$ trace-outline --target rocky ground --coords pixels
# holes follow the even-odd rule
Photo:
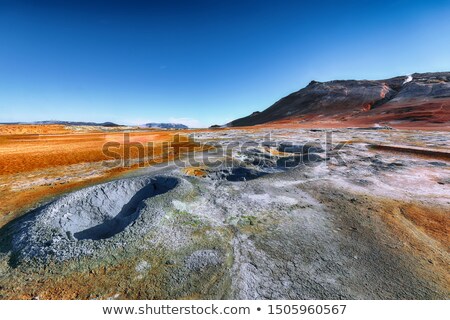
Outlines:
[[[132,171],[126,177],[76,191],[54,199],[0,228],[0,298],[8,299],[197,299],[448,299],[450,295],[449,253],[450,165],[449,137],[447,132],[341,129],[337,130],[261,129],[254,130],[220,130],[195,133],[195,141],[217,146],[208,152],[198,153],[175,162]],[[391,149],[379,148],[388,145]]]

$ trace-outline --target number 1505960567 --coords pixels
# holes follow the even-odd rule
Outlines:
[[[269,314],[329,314],[344,314],[347,305],[338,305],[316,304],[312,304],[310,305],[269,305]]]

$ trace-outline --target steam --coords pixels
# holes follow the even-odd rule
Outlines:
[[[412,75],[408,75],[404,82],[403,81],[403,85],[407,83],[412,81],[413,79]]]

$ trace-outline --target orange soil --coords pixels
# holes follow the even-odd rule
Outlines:
[[[418,257],[422,257],[424,268],[428,270],[432,269],[436,276],[443,278],[449,287],[450,285],[450,275],[448,271],[449,255],[450,229],[450,225],[445,208],[425,206],[417,203],[406,203],[394,200],[382,199],[380,205],[380,211],[382,219],[389,225],[391,229],[402,241],[402,245],[414,255]]]
[[[129,133],[129,141],[124,140],[124,133],[119,132],[111,133],[89,133],[41,135],[6,135],[0,136],[0,191],[2,198],[0,205],[0,226],[13,219],[36,203],[61,193],[66,192],[111,178],[129,170],[144,166],[167,161],[177,156],[181,153],[200,148],[197,144],[181,134],[179,141],[174,140],[179,131],[154,131],[150,132],[137,132]],[[129,158],[132,162],[127,166],[119,165],[112,167],[102,166],[103,161],[108,160],[112,161],[115,157],[108,157],[102,150],[106,142],[113,142],[117,143],[109,149],[122,159],[125,151],[125,146],[129,147],[130,154]],[[149,143],[153,143],[156,148],[150,148]],[[152,156],[151,160],[146,156]]]
[[[450,222],[447,216],[445,211],[436,209],[428,208],[416,205],[410,203],[400,207],[400,214],[413,223],[421,230],[430,237],[442,243],[443,246],[448,250],[448,246],[450,242]]]
[[[73,131],[70,128],[63,125],[20,125],[6,124],[4,125],[0,125],[0,135],[8,135],[15,134],[13,135],[30,134],[61,134],[70,133]]]
[[[204,177],[208,174],[207,173],[203,167],[187,167],[183,169],[183,174],[191,176]]]
[[[129,145],[131,158],[137,158],[139,149],[135,146],[140,142],[147,155],[149,142],[158,143],[172,141],[175,134],[174,132],[146,132],[144,133],[129,133],[129,142],[125,141],[124,133],[101,133],[79,134],[53,135],[21,136],[3,136],[0,142],[0,175],[5,174],[11,174],[45,168],[54,166],[75,164],[85,162],[94,162],[113,159],[104,155],[103,148],[104,144],[108,142],[120,143],[120,148],[110,147],[110,150],[123,155],[125,143]]]

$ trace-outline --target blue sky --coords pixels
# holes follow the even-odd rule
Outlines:
[[[450,71],[450,1],[244,1],[93,1],[12,1],[0,0],[0,122],[45,120],[110,121],[128,124],[151,122],[183,122],[195,127],[221,124],[266,108],[282,97],[305,86],[312,80],[323,81],[337,79],[379,79],[416,72]]]

